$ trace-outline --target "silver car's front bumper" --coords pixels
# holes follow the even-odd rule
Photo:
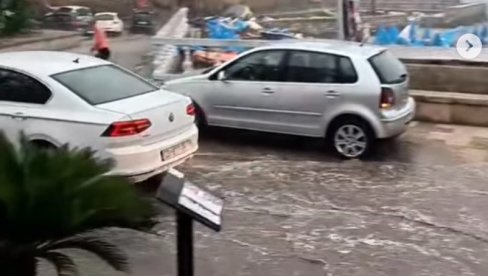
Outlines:
[[[382,139],[396,136],[404,132],[407,128],[408,124],[414,119],[416,110],[416,104],[414,98],[410,97],[406,105],[400,110],[395,110],[383,112],[381,121],[381,125],[379,133],[377,133],[378,138]]]

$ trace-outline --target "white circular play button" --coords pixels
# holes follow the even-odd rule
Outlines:
[[[457,40],[456,49],[459,55],[464,58],[467,59],[473,59],[479,56],[482,50],[482,43],[479,37],[473,34],[464,34]]]

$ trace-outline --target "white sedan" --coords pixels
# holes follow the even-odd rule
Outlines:
[[[124,23],[119,17],[117,13],[111,12],[101,12],[103,13],[98,13],[94,16],[97,27],[98,27],[104,30],[105,32],[120,35],[123,33],[124,29]]]
[[[96,151],[99,157],[113,159],[116,164],[112,174],[129,177],[135,182],[143,181],[153,176],[160,174],[192,157],[198,147],[198,131],[194,123],[195,110],[190,98],[162,90],[134,74],[112,63],[89,56],[59,52],[31,51],[33,52],[13,52],[0,54],[0,127],[11,141],[17,142],[22,131],[34,145],[41,147],[56,148],[66,144],[72,147],[89,147]]]

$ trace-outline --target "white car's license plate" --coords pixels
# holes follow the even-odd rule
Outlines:
[[[163,161],[167,161],[184,154],[190,150],[191,146],[191,141],[185,141],[185,142],[178,144],[174,146],[161,151],[161,157]]]

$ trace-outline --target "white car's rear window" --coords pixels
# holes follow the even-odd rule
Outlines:
[[[159,90],[157,87],[113,65],[103,65],[105,66],[92,67],[65,72],[56,74],[51,77],[56,80],[89,103],[95,105],[111,102]]]
[[[100,21],[111,21],[115,19],[115,17],[111,14],[100,14],[95,16],[95,20]]]

